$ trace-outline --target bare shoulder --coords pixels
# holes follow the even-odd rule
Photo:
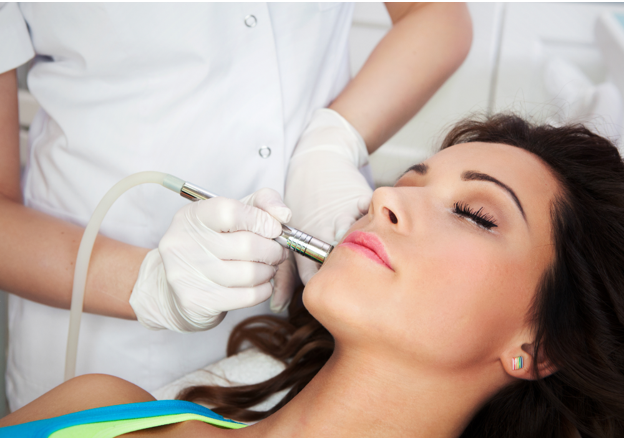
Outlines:
[[[125,380],[113,376],[100,374],[91,374],[77,377],[58,386],[29,404],[0,420],[0,427],[19,424],[36,420],[50,418],[93,408],[139,402],[153,401],[154,399],[148,392]]]

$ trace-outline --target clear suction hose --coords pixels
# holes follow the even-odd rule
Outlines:
[[[75,376],[79,332],[84,300],[84,295],[88,268],[94,243],[103,219],[114,202],[125,192],[135,186],[146,183],[153,183],[160,184],[188,199],[195,201],[216,197],[217,196],[201,188],[171,175],[159,172],[148,171],[134,174],[125,178],[119,182],[108,191],[97,206],[85,229],[79,248],[74,275],[65,368],[65,382]],[[333,246],[286,225],[282,225],[283,233],[274,240],[286,248],[322,264],[332,250]]]
[[[67,381],[75,376],[79,332],[83,308],[84,296],[88,268],[94,243],[103,219],[114,202],[125,192],[135,186],[146,183],[154,183],[163,185],[169,175],[164,173],[148,171],[134,174],[123,179],[111,188],[105,195],[97,206],[86,227],[79,248],[74,275],[70,313],[70,320],[66,353],[65,372],[64,380]]]

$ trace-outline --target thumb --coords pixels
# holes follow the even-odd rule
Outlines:
[[[275,313],[279,313],[285,310],[290,303],[295,289],[299,283],[294,257],[292,252],[287,259],[283,263],[278,266],[278,270],[273,279],[274,286],[269,308]]]
[[[332,242],[332,245],[337,245],[341,240],[346,233],[356,220],[357,219],[352,216],[344,214],[338,217],[335,221],[335,226],[334,230],[335,230],[334,242]]]
[[[360,213],[363,215],[367,214],[369,209],[370,204],[372,199],[373,193],[369,193],[371,194],[361,196],[357,201],[357,207]]]
[[[338,244],[353,224],[359,219],[367,213],[372,199],[372,194],[359,197],[356,202],[356,207],[359,214],[357,218],[349,214],[343,214],[337,217],[334,223],[334,228],[335,232],[333,245]]]
[[[269,188],[263,188],[246,197],[241,200],[242,203],[258,208],[268,213],[280,222],[284,224],[288,223],[291,218],[291,210],[286,206],[282,200],[282,198],[278,192]]]

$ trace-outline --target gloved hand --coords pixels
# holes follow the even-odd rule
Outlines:
[[[179,332],[191,332],[210,329],[222,321],[227,311],[256,305],[268,299],[273,291],[270,281],[276,272],[278,265],[287,258],[289,251],[272,240],[281,234],[281,224],[289,221],[292,212],[283,203],[279,194],[271,189],[262,189],[240,201],[219,197],[188,204],[177,212],[169,228],[161,240],[158,248],[148,253],[141,266],[138,277],[130,298],[130,303],[139,321],[148,329],[168,329]]]
[[[331,244],[339,241],[352,224],[363,214],[367,212],[373,191],[358,169],[368,163],[368,153],[364,141],[358,132],[338,113],[329,109],[319,109],[314,113],[311,121],[299,140],[289,164],[285,189],[285,203],[291,208],[293,215],[289,225]],[[301,279],[304,284],[319,270],[319,264],[296,254],[297,265]]]

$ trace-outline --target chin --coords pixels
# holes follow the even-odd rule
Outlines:
[[[365,298],[367,287],[371,288],[371,279],[362,270],[360,264],[349,263],[346,258],[338,258],[333,260],[329,259],[324,264],[318,273],[313,276],[307,284],[303,293],[303,302],[308,311],[336,338],[337,334],[346,330],[352,330],[362,326],[358,323],[366,320],[365,316],[368,302]]]
[[[327,315],[327,311],[331,304],[329,304],[329,296],[332,296],[331,287],[328,283],[328,276],[324,274],[327,272],[326,267],[322,267],[319,272],[312,277],[306,285],[303,291],[302,299],[304,305],[309,312],[314,317],[325,326],[323,317]]]

